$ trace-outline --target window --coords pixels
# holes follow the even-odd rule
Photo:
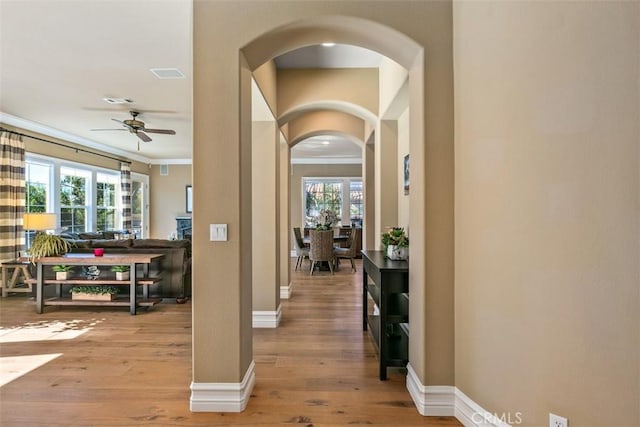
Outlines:
[[[339,221],[342,216],[342,189],[343,184],[342,179],[338,180],[332,179],[304,179],[305,215],[305,226],[313,226],[315,217],[323,210],[329,210],[337,214]]]
[[[350,180],[350,219],[352,224],[358,227],[362,227],[362,221],[364,212],[363,197],[363,184],[361,180]]]
[[[96,193],[97,197],[96,206],[97,219],[96,226],[96,231],[114,230],[120,228],[117,219],[117,192],[116,190],[119,186],[119,175],[96,173]]]
[[[321,210],[327,209],[336,212],[341,226],[351,226],[362,227],[364,215],[364,203],[363,182],[361,178],[347,178],[320,177],[316,178],[303,178],[303,203],[302,210],[303,222],[305,227],[311,227],[315,226],[315,218]]]
[[[50,196],[50,184],[51,168],[49,164],[31,163],[26,163],[25,167],[26,201],[25,212],[44,213],[48,211]]]
[[[89,206],[89,194],[88,187],[91,175],[89,171],[64,167],[60,168],[60,219],[61,227],[73,232],[86,232],[89,224],[87,214]]]
[[[142,176],[136,176],[132,173],[131,198],[132,226],[131,224],[134,233],[138,238],[146,236],[145,227],[146,222],[145,217],[145,207],[146,203],[145,200],[147,196],[145,193],[147,178]]]
[[[59,226],[62,230],[73,232],[122,230],[120,171],[105,169],[48,157],[27,152],[25,162],[26,202],[26,212],[53,212],[58,214]],[[132,227],[138,237],[143,237],[148,231],[148,175],[132,174]]]

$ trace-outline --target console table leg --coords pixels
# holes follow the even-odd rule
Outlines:
[[[43,266],[41,262],[37,262],[37,277],[36,300],[36,310],[38,314],[42,314],[43,310]]]
[[[136,315],[137,302],[136,299],[136,264],[132,263],[130,266],[131,275],[130,273],[130,315]]]

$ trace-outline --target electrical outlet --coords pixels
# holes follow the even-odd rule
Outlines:
[[[554,414],[553,413],[549,413],[549,427],[568,427],[568,419]]]

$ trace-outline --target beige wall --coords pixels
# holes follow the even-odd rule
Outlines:
[[[569,418],[569,426],[640,426],[639,170],[639,120],[640,2],[454,2],[456,141],[456,266],[455,270],[456,386],[491,413],[521,413],[524,426],[547,426],[549,411]]]
[[[398,93],[408,77],[408,70],[389,58],[383,57],[380,64],[379,71],[379,109],[381,117],[388,118],[387,114]]]
[[[191,216],[186,213],[186,186],[191,184],[191,165],[168,165],[168,175],[164,176],[160,175],[160,165],[152,165],[150,172],[150,237],[166,239],[171,233],[175,233],[176,229],[176,216]]]
[[[275,311],[279,304],[280,277],[279,279],[280,265],[279,261],[280,252],[279,191],[277,183],[279,170],[279,142],[277,126],[275,121],[269,122],[253,122],[252,135],[252,181],[253,185],[252,198],[252,233],[254,247],[261,248],[253,253],[252,262],[252,269],[257,273],[253,275],[252,295],[254,311]]]
[[[397,225],[408,230],[409,222],[409,195],[405,195],[404,186],[404,157],[409,154],[409,111],[408,109],[398,118],[397,125],[397,132],[398,136],[397,141],[397,172],[398,176],[397,183],[398,188],[397,191],[397,219],[398,217]]]
[[[299,106],[318,102],[318,100],[333,100],[360,106],[363,110],[367,110],[370,114],[377,115],[378,101],[378,70],[372,68],[364,69],[351,68],[347,69],[279,69],[277,75],[278,111],[279,118]]]

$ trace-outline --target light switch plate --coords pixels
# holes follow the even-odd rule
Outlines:
[[[210,241],[227,241],[227,224],[210,224]]]

